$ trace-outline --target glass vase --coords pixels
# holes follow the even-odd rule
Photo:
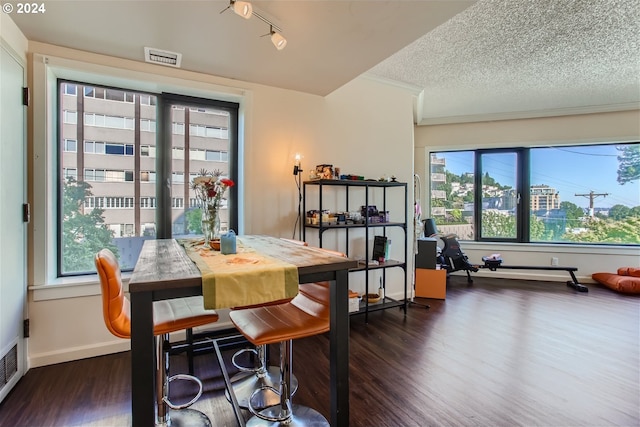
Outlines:
[[[219,210],[216,202],[212,202],[204,204],[202,211],[202,229],[204,237],[204,245],[210,247],[212,242],[220,240],[220,225]]]

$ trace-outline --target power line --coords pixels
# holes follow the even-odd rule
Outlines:
[[[590,216],[594,216],[594,202],[595,198],[602,196],[605,197],[609,195],[609,193],[595,193],[593,190],[586,194],[573,194],[576,196],[588,197],[589,199],[589,214]]]

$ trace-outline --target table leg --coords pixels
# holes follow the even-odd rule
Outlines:
[[[348,300],[348,270],[336,271],[336,280],[330,288],[330,379],[331,401],[331,426],[338,427],[347,427],[349,423],[349,334],[350,330],[349,323]]]
[[[153,426],[155,422],[155,351],[153,331],[153,304],[151,292],[135,292],[130,295],[131,307],[131,364],[132,422],[132,426]]]

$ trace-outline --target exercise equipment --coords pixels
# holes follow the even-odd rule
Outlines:
[[[495,271],[500,268],[507,269],[530,270],[566,271],[570,274],[571,280],[566,282],[567,286],[571,287],[577,291],[582,292],[588,292],[588,288],[584,285],[580,284],[575,276],[574,272],[578,270],[576,267],[554,266],[529,266],[507,265],[502,265],[502,259],[493,257],[482,257],[484,264],[477,267],[482,268],[487,268],[492,271]]]
[[[571,275],[571,280],[566,282],[567,286],[571,287],[577,291],[582,292],[589,292],[586,286],[579,283],[574,273],[578,270],[576,267],[556,266],[536,266],[514,265],[503,265],[501,258],[495,256],[483,257],[482,260],[484,264],[476,265],[471,263],[462,250],[455,234],[450,234],[444,235],[437,233],[437,228],[433,219],[425,219],[424,223],[425,237],[436,237],[442,240],[443,244],[443,248],[437,248],[437,253],[436,258],[439,265],[449,273],[457,271],[466,271],[468,284],[473,282],[470,272],[476,272],[482,268],[492,271],[499,269],[532,270],[561,271],[566,271]]]

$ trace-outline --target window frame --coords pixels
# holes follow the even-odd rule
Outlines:
[[[617,147],[627,145],[640,144],[640,141],[608,141],[599,143],[583,144],[564,144],[523,147],[473,148],[448,149],[444,146],[427,151],[426,164],[429,184],[426,188],[429,202],[429,212],[433,211],[431,181],[432,169],[432,156],[443,153],[462,152],[469,152],[473,154],[474,180],[474,206],[473,213],[474,217],[472,223],[474,228],[473,239],[467,241],[486,243],[510,243],[540,245],[572,245],[638,247],[638,244],[617,242],[613,243],[603,242],[595,242],[544,240],[531,240],[531,180],[532,167],[531,162],[531,152],[537,149],[554,147],[571,148],[602,146],[613,146]],[[482,206],[481,202],[482,188],[482,171],[480,158],[483,154],[502,153],[510,153],[508,152],[518,153],[516,190],[520,197],[517,219],[517,237],[512,239],[482,236]]]
[[[108,127],[105,118],[105,123],[96,125],[96,116],[101,114],[93,112],[83,112],[83,123],[77,123],[77,111],[62,110],[62,98],[67,84],[75,84],[77,93],[79,86],[93,86],[105,90],[114,89],[137,95],[156,96],[156,120],[146,119],[150,125],[154,121],[155,128],[149,130],[156,133],[156,160],[157,170],[153,172],[140,169],[139,174],[146,172],[156,177],[152,182],[170,177],[166,175],[165,169],[171,170],[172,155],[161,155],[160,151],[166,151],[166,143],[171,153],[171,137],[164,136],[162,131],[164,122],[162,112],[163,105],[173,102],[187,103],[191,106],[224,110],[229,114],[229,150],[234,153],[234,163],[229,160],[228,176],[238,184],[239,134],[238,128],[240,109],[240,103],[228,101],[193,97],[170,93],[156,93],[143,90],[107,86],[99,83],[75,81],[57,77],[56,84],[57,111],[64,111],[65,118],[72,113],[76,118],[75,126],[85,126]],[[59,279],[66,277],[92,275],[96,271],[78,272],[63,272],[62,227],[62,177],[63,170],[61,142],[63,133],[63,122],[57,120],[56,125],[57,165],[54,172],[57,177],[57,214],[54,218],[56,241],[56,266],[55,277]],[[171,217],[174,207],[171,198],[162,193],[165,189],[157,184],[154,197],[140,196],[141,209],[156,209],[156,238],[171,238],[172,232]],[[238,230],[239,216],[238,185],[231,188],[227,196],[232,202],[229,212],[229,227]],[[109,116],[124,120],[124,129],[129,130],[135,129],[135,117]],[[98,169],[84,167],[83,170],[92,170],[94,181],[97,177]],[[93,118],[92,123],[84,123],[86,114]],[[133,123],[132,127],[127,126],[127,118]],[[176,124],[170,124],[169,129],[174,129]],[[145,121],[144,117],[139,117],[139,122]],[[140,223],[141,230],[147,224]],[[184,200],[182,200],[180,209],[184,207]],[[83,153],[85,150],[85,141],[83,141]],[[106,182],[104,175],[100,181]],[[147,206],[142,206],[144,198]],[[169,217],[169,225],[165,222]],[[113,102],[129,103],[124,101]],[[97,202],[96,196],[92,198]]]

